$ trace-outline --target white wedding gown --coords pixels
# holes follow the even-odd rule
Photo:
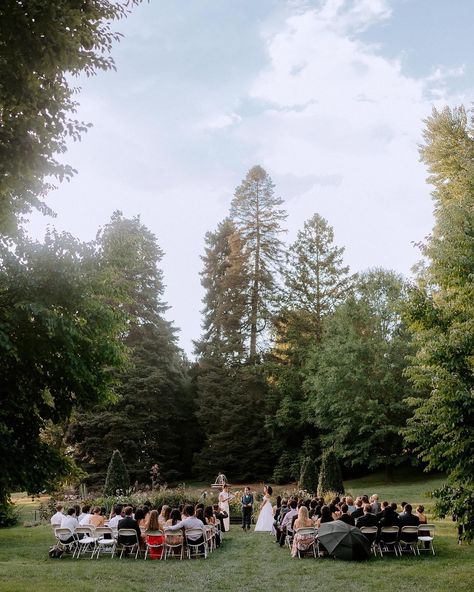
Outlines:
[[[263,499],[265,503],[264,504],[260,511],[255,528],[255,532],[271,532],[272,530],[274,520],[272,507],[270,495],[266,494]]]

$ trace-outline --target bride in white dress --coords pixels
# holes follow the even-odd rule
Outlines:
[[[272,490],[271,486],[264,486],[264,494],[262,503],[260,507],[260,510],[255,529],[256,532],[271,532],[272,530],[274,520],[271,499]]]

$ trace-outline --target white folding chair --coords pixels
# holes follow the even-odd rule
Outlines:
[[[75,556],[77,548],[77,543],[78,539],[76,535],[68,528],[54,528],[54,534],[56,539],[59,547],[65,551],[73,553],[73,557]]]
[[[314,558],[318,557],[317,546],[317,532],[316,528],[312,527],[303,527],[296,530],[294,534],[294,540],[296,540],[297,554],[299,558],[302,558],[302,554],[306,553],[311,552]],[[300,549],[298,539],[299,541],[300,537],[304,537],[306,539],[304,542],[305,549]]]
[[[419,554],[418,551],[418,526],[414,526],[406,525],[401,528],[399,540],[399,547],[400,553],[407,552],[413,553],[415,555]]]
[[[204,528],[195,528],[191,529],[185,529],[186,552],[189,560],[193,554],[194,557],[201,556],[207,558],[208,554],[207,549],[206,534]],[[196,541],[200,539],[200,543]]]
[[[399,548],[398,536],[399,534],[399,527],[395,526],[385,526],[380,529],[379,547],[381,556],[385,553],[393,552],[397,556],[401,555]]]
[[[366,526],[360,528],[361,531],[368,540],[371,546],[371,550],[376,558],[378,550],[380,553],[378,542],[377,544],[378,526]]]
[[[75,532],[78,538],[77,545],[77,549],[76,558],[79,558],[82,554],[89,553],[94,553],[96,541],[95,534],[95,527],[91,525],[87,526],[77,526]]]
[[[165,528],[164,532],[165,536],[165,546],[164,559],[166,560],[170,557],[178,558],[178,556],[181,561],[184,557],[184,538],[183,534],[181,530],[177,531],[170,531]],[[179,556],[175,551],[179,549]]]
[[[140,551],[140,543],[137,532],[133,529],[123,529],[118,529],[118,544],[121,548],[120,558],[122,558],[125,551],[129,551],[131,553],[135,552],[135,559],[137,559]]]
[[[109,527],[96,527],[94,534],[95,540],[95,547],[93,552],[91,555],[91,560],[95,556],[97,560],[100,554],[109,554],[112,558],[115,552],[116,546],[116,541],[113,534],[113,530]]]
[[[146,560],[148,556],[149,550],[154,549],[161,549],[160,559],[164,559],[165,549],[165,540],[164,535],[162,531],[145,531],[146,541],[146,546],[144,558]],[[148,536],[162,536],[163,538],[162,543],[150,543],[148,540]]]
[[[431,551],[434,556],[435,552],[433,542],[435,534],[435,524],[424,524],[418,526],[418,551]]]
[[[211,553],[216,547],[216,530],[214,526],[212,525],[205,525],[204,529],[206,542],[208,546],[208,552]]]

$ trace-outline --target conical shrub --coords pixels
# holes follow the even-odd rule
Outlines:
[[[318,478],[317,471],[316,462],[309,457],[305,457],[301,465],[300,476],[298,484],[300,490],[308,491],[306,492],[313,494],[316,492]]]
[[[124,493],[128,490],[130,485],[129,476],[122,457],[118,450],[114,450],[108,467],[104,490],[104,496],[115,495],[118,493]]]
[[[334,450],[330,449],[323,452],[318,484],[318,495],[321,496],[328,492],[334,492],[340,494],[344,494],[344,488],[340,466]]]

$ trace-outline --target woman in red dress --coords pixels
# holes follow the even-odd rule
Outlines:
[[[164,535],[160,528],[158,517],[159,515],[157,510],[152,510],[149,514],[148,522],[146,528],[145,535],[147,544],[152,546],[149,547],[149,555],[151,559],[161,559],[163,551],[163,546],[156,547],[153,545],[163,545],[164,543]]]

